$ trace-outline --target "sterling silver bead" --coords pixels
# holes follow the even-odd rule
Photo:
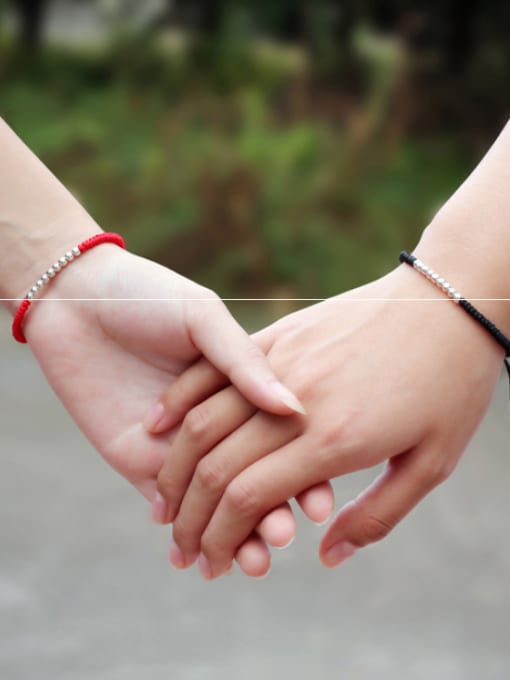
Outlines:
[[[75,256],[73,257],[78,257],[81,253],[81,252],[77,246],[76,246],[72,248],[72,254]]]
[[[46,272],[49,278],[54,278],[54,277],[56,273],[54,268],[52,267],[50,267]]]
[[[50,278],[48,274],[49,273],[43,273],[41,276],[41,280],[46,284],[49,282]]]
[[[65,260],[66,258],[67,262],[71,262],[74,258],[74,256],[72,252],[71,251],[67,251],[65,254]]]
[[[30,291],[32,294],[36,294],[38,292],[39,288],[37,285],[34,285],[30,290]]]
[[[61,267],[65,267],[68,263],[67,259],[64,256],[60,258],[59,259],[58,261],[61,266]]]
[[[61,270],[62,267],[59,261],[56,261],[52,266],[52,268],[56,274],[57,273]]]
[[[30,291],[26,294],[25,298],[29,300],[31,300],[33,298],[33,294],[32,291]]]

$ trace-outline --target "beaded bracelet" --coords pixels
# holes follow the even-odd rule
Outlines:
[[[452,286],[448,282],[415,256],[406,251],[402,251],[399,258],[401,263],[404,263],[412,267],[431,282],[461,307],[487,331],[505,350],[505,364],[510,377],[510,367],[506,359],[510,356],[510,339],[506,337],[496,325],[489,320],[467,300]]]
[[[69,250],[61,257],[46,271],[40,277],[27,293],[19,306],[14,317],[12,325],[12,335],[18,342],[23,343],[27,342],[22,328],[24,319],[31,305],[34,298],[41,290],[45,286],[70,263],[82,254],[98,245],[105,243],[112,243],[120,247],[125,249],[125,243],[123,238],[119,234],[113,233],[102,233],[91,237]]]

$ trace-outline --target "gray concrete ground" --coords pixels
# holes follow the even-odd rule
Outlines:
[[[328,571],[321,567],[315,554],[321,529],[303,522],[295,545],[275,555],[271,577],[258,582],[236,573],[215,583],[203,583],[196,572],[176,573],[166,565],[167,530],[151,525],[145,502],[98,457],[74,426],[45,383],[28,349],[10,342],[6,315],[0,316],[0,504],[1,512],[0,583],[0,679],[5,680],[153,680],[170,677],[180,680],[311,678],[438,680],[486,680],[510,678],[510,494],[510,410],[507,384],[502,380],[486,420],[452,478],[428,498],[386,541],[361,553],[338,570]],[[339,480],[336,485],[339,504],[354,495],[373,475],[369,472]]]

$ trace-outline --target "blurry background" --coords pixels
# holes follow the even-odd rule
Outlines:
[[[433,213],[463,179],[505,121],[510,109],[510,5],[506,2],[462,1],[356,0],[145,0],[24,0],[3,2],[0,48],[0,114],[75,193],[104,228],[124,232],[131,248],[215,288],[223,296],[321,297],[336,293],[378,276],[394,265],[400,248],[411,248]]]
[[[394,267],[400,248],[411,248],[431,216],[476,163],[507,118],[510,108],[510,3],[467,0],[428,1],[195,0],[5,1],[0,2],[0,114],[84,203],[102,227],[124,233],[131,248],[217,289],[224,296],[322,297],[364,282]],[[146,502],[104,464],[74,426],[48,387],[28,349],[11,342],[6,312],[0,314],[0,676],[1,680],[220,680],[308,680],[313,677],[353,680],[507,680],[510,675],[509,407],[507,386],[501,381],[490,411],[452,478],[427,498],[391,536],[332,572],[321,568],[315,553],[322,530],[302,521],[295,544],[275,555],[269,579],[252,581],[238,573],[211,584],[203,583],[195,570],[177,574],[166,563],[167,530],[150,524]],[[354,497],[376,474],[371,470],[336,480],[337,505]],[[287,309],[246,302],[236,310],[248,324],[263,323]]]

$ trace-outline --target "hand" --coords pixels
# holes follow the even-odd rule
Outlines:
[[[151,502],[156,492],[156,479],[174,433],[164,436],[149,436],[142,425],[142,418],[154,397],[203,354],[233,381],[251,401],[275,413],[287,414],[300,406],[292,395],[278,382],[266,360],[228,313],[223,304],[211,292],[164,268],[110,245],[102,245],[83,256],[52,283],[45,298],[35,302],[26,318],[25,329],[27,338],[49,382],[80,428],[109,464],[129,481]],[[294,533],[293,519],[288,505],[283,505],[276,514],[266,520],[260,531],[271,543],[288,542]],[[253,572],[253,561],[265,561],[267,551],[259,539],[250,538],[245,548],[245,560],[241,567]],[[61,298],[92,298],[90,302],[69,300]],[[153,424],[157,419],[157,412],[151,415]]]
[[[383,537],[432,489],[451,473],[487,408],[501,368],[502,350],[477,323],[416,273],[404,266],[364,287],[283,318],[256,336],[258,344],[267,354],[273,367],[305,404],[307,419],[296,416],[284,420],[252,410],[232,386],[209,397],[226,382],[215,370],[201,361],[169,387],[160,402],[167,410],[158,427],[160,431],[175,424],[190,407],[210,397],[188,413],[187,421],[203,423],[200,432],[192,432],[185,422],[160,473],[157,483],[174,521],[174,554],[186,565],[200,549],[200,569],[207,579],[222,574],[248,535],[267,512],[284,501],[325,480],[387,461],[384,471],[359,497],[344,506],[322,539],[320,557],[325,566],[335,566],[360,548]]]

